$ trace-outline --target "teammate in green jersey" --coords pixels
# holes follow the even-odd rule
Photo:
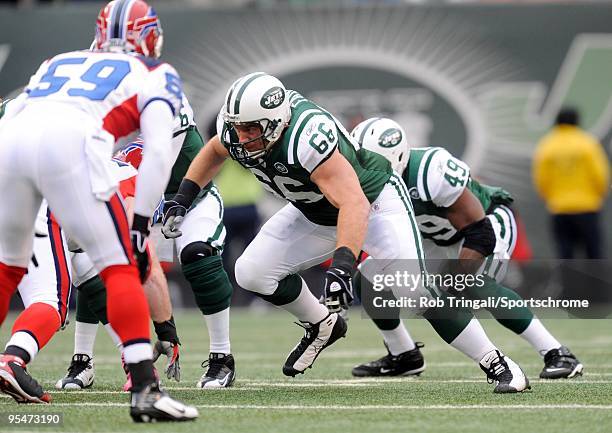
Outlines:
[[[508,206],[512,201],[510,194],[503,189],[480,184],[470,176],[470,169],[464,162],[454,157],[441,147],[409,148],[404,129],[392,119],[372,118],[360,123],[351,133],[360,146],[384,156],[390,161],[395,171],[401,174],[408,188],[420,231],[424,239],[425,254],[428,259],[479,259],[485,261],[481,269],[485,284],[481,287],[474,285],[462,292],[471,299],[507,298],[513,300],[522,300],[517,293],[501,285],[516,242],[516,223],[512,211]],[[501,324],[529,342],[544,359],[545,365],[539,377],[550,379],[569,378],[582,374],[583,366],[567,348],[557,341],[527,307],[506,309],[488,309]],[[399,317],[395,319],[373,321],[382,333],[389,354],[379,359],[357,366],[353,370],[354,376],[393,376],[420,373],[425,365],[422,356]]]
[[[206,370],[197,383],[197,387],[206,388],[230,387],[235,380],[235,364],[230,348],[229,325],[229,309],[233,290],[222,264],[221,255],[224,246],[225,230],[222,222],[223,214],[223,202],[214,183],[210,182],[199,194],[183,223],[183,236],[175,240],[163,238],[160,225],[153,225],[150,238],[160,261],[173,262],[175,247],[183,274],[192,287],[197,305],[205,317],[210,341],[209,359],[202,363]],[[94,382],[93,351],[98,320],[107,326],[105,289],[99,277],[93,272],[84,279],[77,292],[77,301],[74,355],[66,376],[57,382],[56,388],[82,388]],[[150,305],[155,330],[159,340],[154,347],[154,358],[164,353],[168,359],[165,375],[178,381],[180,377],[179,350],[179,341],[173,319],[167,284],[160,266],[151,269],[151,274],[144,286]],[[167,198],[174,195],[189,165],[204,144],[196,126],[193,111],[187,99],[183,94],[182,106],[175,120],[173,145],[181,148],[172,170],[170,179],[164,193]],[[121,153],[120,158],[138,168],[142,155],[143,144],[137,140],[126,147]]]
[[[371,272],[382,272],[400,259],[412,259],[420,272],[424,272],[421,240],[404,183],[392,170],[388,161],[375,153],[357,147],[341,124],[329,113],[296,92],[289,90],[275,77],[260,72],[241,77],[230,87],[217,119],[218,135],[212,138],[193,161],[174,199],[166,203],[164,218],[164,232],[178,231],[183,216],[202,187],[210,181],[228,157],[235,159],[252,172],[268,190],[290,202],[266,222],[259,233],[236,262],[236,280],[239,285],[296,316],[306,330],[305,335],[289,355],[283,367],[284,375],[294,376],[311,367],[320,352],[346,333],[346,323],[338,313],[349,306],[353,298],[352,275],[357,256],[363,248],[379,261],[379,267],[370,267]],[[445,340],[480,364],[490,378],[498,383],[495,392],[517,392],[528,388],[528,381],[518,366],[498,351],[469,311],[445,311],[445,320],[431,319],[432,324]],[[297,272],[323,261],[333,256],[325,281],[325,305],[320,304]],[[438,293],[422,285],[416,288],[421,296],[436,298]]]

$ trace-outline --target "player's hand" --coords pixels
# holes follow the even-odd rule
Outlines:
[[[155,344],[153,350],[153,363],[163,354],[167,357],[167,363],[165,372],[168,379],[173,379],[178,382],[180,381],[179,344],[166,341],[158,341]]]
[[[134,258],[137,266],[141,282],[145,282],[150,270],[150,260],[147,248],[147,239],[149,234],[149,230],[148,226],[149,222],[149,218],[134,213],[134,217],[130,234]]]
[[[172,239],[180,237],[182,233],[179,228],[187,211],[187,207],[183,204],[173,199],[165,202],[164,205],[164,211],[161,230],[166,239]]]
[[[351,274],[339,268],[331,267],[326,271],[325,288],[325,305],[330,312],[340,313],[344,309],[348,309],[354,299]]]
[[[171,239],[180,237],[183,233],[178,229],[188,210],[201,191],[201,187],[195,182],[185,177],[180,184],[177,192],[172,199],[164,203],[164,213],[162,223],[162,232],[166,238]]]

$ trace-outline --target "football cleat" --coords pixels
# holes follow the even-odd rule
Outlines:
[[[370,362],[355,366],[352,370],[352,375],[356,377],[382,377],[419,375],[425,370],[426,366],[423,356],[420,350],[425,345],[420,342],[416,342],[416,348],[396,355],[389,353],[381,358]]]
[[[178,344],[167,341],[158,341],[155,344],[153,350],[153,362],[156,362],[157,360],[162,354],[166,356],[167,362],[165,372],[168,379],[173,379],[178,382],[180,381],[180,368],[179,357],[180,357]]]
[[[138,392],[132,392],[131,399],[130,415],[135,422],[179,421],[184,421],[195,420],[198,416],[198,411],[195,407],[186,405],[170,397],[165,391],[161,390],[158,383],[153,383],[148,385],[142,390]]]
[[[51,403],[51,396],[46,392],[42,388],[34,378],[30,376],[26,369],[26,364],[21,358],[13,355],[3,354],[0,357],[0,391],[11,396],[19,403]]]
[[[67,389],[78,390],[88,388],[92,386],[94,382],[94,375],[95,377],[93,357],[92,358],[85,354],[74,354],[69,367],[68,368],[68,373],[61,379],[56,382],[55,387],[58,389]]]
[[[508,357],[504,356],[499,350],[492,350],[483,357],[480,362],[480,367],[486,374],[489,383],[496,383],[494,393],[517,393],[531,388],[527,378],[519,366]]]
[[[540,378],[547,379],[572,378],[576,376],[582,375],[583,370],[583,366],[577,358],[571,352],[567,347],[562,346],[556,349],[553,349],[547,352],[544,357],[544,361],[545,365],[540,374]]]
[[[304,322],[297,324],[305,329],[305,335],[288,356],[283,367],[283,375],[294,377],[298,374],[302,374],[307,368],[311,368],[321,351],[333,343],[340,338],[345,336],[347,331],[347,325],[344,319],[336,313],[330,313],[321,321],[315,324]]]
[[[234,358],[231,354],[214,353],[210,353],[208,360],[202,362],[202,368],[209,367],[197,383],[197,388],[226,388],[232,386],[236,378]]]

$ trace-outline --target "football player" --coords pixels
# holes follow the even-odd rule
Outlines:
[[[517,233],[515,218],[509,206],[513,199],[506,190],[481,184],[471,177],[470,169],[464,162],[454,157],[442,147],[410,148],[405,132],[399,124],[388,118],[371,118],[357,125],[351,134],[362,148],[375,152],[387,158],[396,172],[401,174],[408,188],[428,259],[465,259],[486,260],[480,271],[484,279],[484,286],[472,285],[461,293],[472,299],[506,298],[513,300],[522,300],[517,293],[501,284],[506,272],[507,265],[515,246]],[[583,366],[567,347],[563,346],[526,307],[507,309],[501,308],[489,309],[498,322],[530,343],[544,359],[544,367],[540,374],[541,379],[570,378],[582,374]],[[354,376],[394,376],[420,373],[424,368],[424,359],[399,318],[373,321],[381,332],[389,353],[384,357],[355,367],[352,372]]]
[[[229,327],[229,309],[232,292],[232,286],[220,260],[225,234],[222,222],[223,202],[212,181],[201,193],[182,226],[185,235],[176,239],[177,252],[184,275],[191,285],[198,306],[204,315],[208,328],[210,347],[209,359],[201,364],[208,368],[197,383],[200,388],[215,388],[232,386],[235,378],[234,360],[230,350]],[[91,296],[79,296],[77,303],[77,326],[75,338],[75,354],[67,375],[56,386],[80,387],[82,375],[93,380],[93,370],[88,359],[81,356],[81,352],[92,351],[98,319],[104,320],[105,314],[104,291],[103,287],[89,292]],[[167,198],[174,194],[191,161],[204,144],[194,121],[193,112],[187,98],[184,97],[179,117],[175,121],[174,140],[181,140],[181,150],[172,171],[172,175],[165,192]],[[166,371],[168,377],[178,380],[180,373],[178,361],[178,347],[169,334],[174,328],[164,330],[154,321],[159,340],[153,354],[167,353],[169,361]],[[136,141],[125,148],[117,157],[137,168],[141,164],[143,145],[142,141]],[[172,262],[175,241],[153,235],[156,253],[163,261]],[[153,226],[153,233],[158,234],[160,226]],[[84,331],[79,334],[79,327]]]
[[[106,308],[106,291],[104,284],[86,253],[71,241],[73,252],[71,261],[74,275],[74,284],[77,289],[75,335],[75,344],[74,353],[67,374],[55,384],[57,389],[84,389],[93,385],[95,370],[94,372],[93,350],[98,322],[102,323],[115,343],[121,348],[121,342],[109,323]],[[159,340],[154,347],[154,361],[163,353],[167,353],[168,363],[166,371],[168,378],[180,379],[180,371],[178,345],[171,343],[174,341],[179,342],[171,315],[171,306],[165,277],[154,251],[149,249],[151,268],[144,285],[146,295],[152,314],[154,326]],[[136,169],[126,162],[113,158],[112,173],[119,183],[119,189],[129,220],[132,216],[137,174]],[[123,388],[128,392],[131,388],[130,371],[126,371],[129,380]],[[153,217],[161,211],[162,199]],[[155,318],[161,316],[170,318],[165,322]],[[170,349],[168,354],[164,349],[166,346]]]
[[[103,7],[97,19],[96,40],[97,52],[78,51],[60,54],[44,62],[30,80],[23,93],[14,100],[16,107],[4,116],[0,128],[0,189],[12,206],[0,209],[0,295],[3,318],[10,297],[24,275],[31,256],[34,221],[42,199],[46,198],[60,225],[89,255],[107,288],[109,322],[122,341],[124,358],[133,380],[130,413],[135,422],[146,422],[160,419],[176,421],[195,419],[198,413],[196,408],[182,404],[160,389],[153,368],[149,329],[149,310],[141,283],[148,271],[147,238],[149,234],[149,221],[170,175],[170,171],[179,149],[172,147],[173,119],[180,108],[182,93],[181,80],[172,66],[159,61],[163,38],[157,14],[143,0],[116,0]],[[109,167],[112,152],[140,129],[149,150],[143,160],[136,189],[133,222],[130,226]],[[24,354],[7,350],[0,359],[5,367],[0,370],[4,388],[22,394],[21,382],[35,380],[27,375]],[[48,309],[49,322],[56,320],[57,313]]]
[[[420,271],[424,271],[421,241],[404,183],[392,170],[388,161],[375,153],[357,149],[348,133],[332,115],[294,91],[286,89],[277,78],[258,71],[240,78],[229,89],[217,119],[217,135],[208,142],[192,163],[173,200],[165,203],[164,230],[169,233],[179,230],[181,220],[202,187],[210,181],[229,156],[253,173],[266,188],[289,203],[267,221],[236,263],[236,279],[239,285],[296,316],[305,329],[305,335],[288,356],[283,367],[283,374],[294,377],[312,366],[321,351],[346,334],[347,324],[338,313],[353,301],[352,272],[362,247],[383,263],[391,265],[398,259],[415,259]],[[518,366],[499,352],[469,312],[449,311],[445,319],[434,325],[457,348],[480,363],[497,383],[496,392],[517,392],[528,388],[528,381]],[[297,273],[330,257],[332,261],[325,278],[325,305],[320,304]],[[420,293],[431,298],[439,296],[432,288],[418,287]]]
[[[32,362],[39,351],[47,344],[58,329],[67,323],[68,302],[72,285],[72,279],[68,247],[64,233],[43,199],[35,221],[33,248],[31,259],[26,274],[17,287],[25,309],[17,318],[13,326],[10,338],[5,347],[5,353],[13,353],[20,357],[25,364]],[[22,380],[17,382],[17,388],[5,383],[5,379],[0,379],[0,388],[20,402],[49,403],[51,398],[36,381],[30,380],[27,374],[22,376]],[[0,103],[0,119],[2,117],[9,104],[8,100]],[[1,311],[6,312],[8,308],[4,307]],[[10,300],[2,298],[3,303]],[[1,368],[11,368],[7,365]]]

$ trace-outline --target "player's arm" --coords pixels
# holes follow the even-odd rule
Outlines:
[[[164,211],[162,232],[166,238],[176,238],[181,236],[182,232],[178,229],[187,211],[203,187],[207,185],[217,174],[220,170],[225,160],[229,157],[229,153],[221,143],[217,134],[209,140],[199,152],[191,163],[189,168],[182,181],[177,192],[172,199],[164,203]]]
[[[184,178],[195,183],[201,188],[209,183],[219,172],[225,160],[229,157],[229,153],[221,143],[217,134],[206,143],[193,160]]]
[[[358,178],[353,168],[339,151],[335,150],[331,157],[312,172],[311,179],[319,188],[332,205],[339,209],[337,228],[337,248],[347,247],[356,257],[361,250],[367,229],[367,225],[369,210],[369,203],[361,188]]]
[[[339,209],[337,225],[337,243],[330,267],[326,271],[324,303],[331,312],[339,312],[343,309],[347,309],[353,300],[352,277],[353,269],[363,244],[367,229],[369,209],[369,203],[362,190],[355,171],[341,153],[336,149],[329,158],[312,171],[310,179],[318,186],[330,203]]]
[[[454,228],[463,234],[464,238],[464,242],[458,259],[481,259],[493,253],[496,240],[494,231],[490,221],[487,217],[481,203],[473,193],[466,187],[459,197],[447,210],[447,218]]]

